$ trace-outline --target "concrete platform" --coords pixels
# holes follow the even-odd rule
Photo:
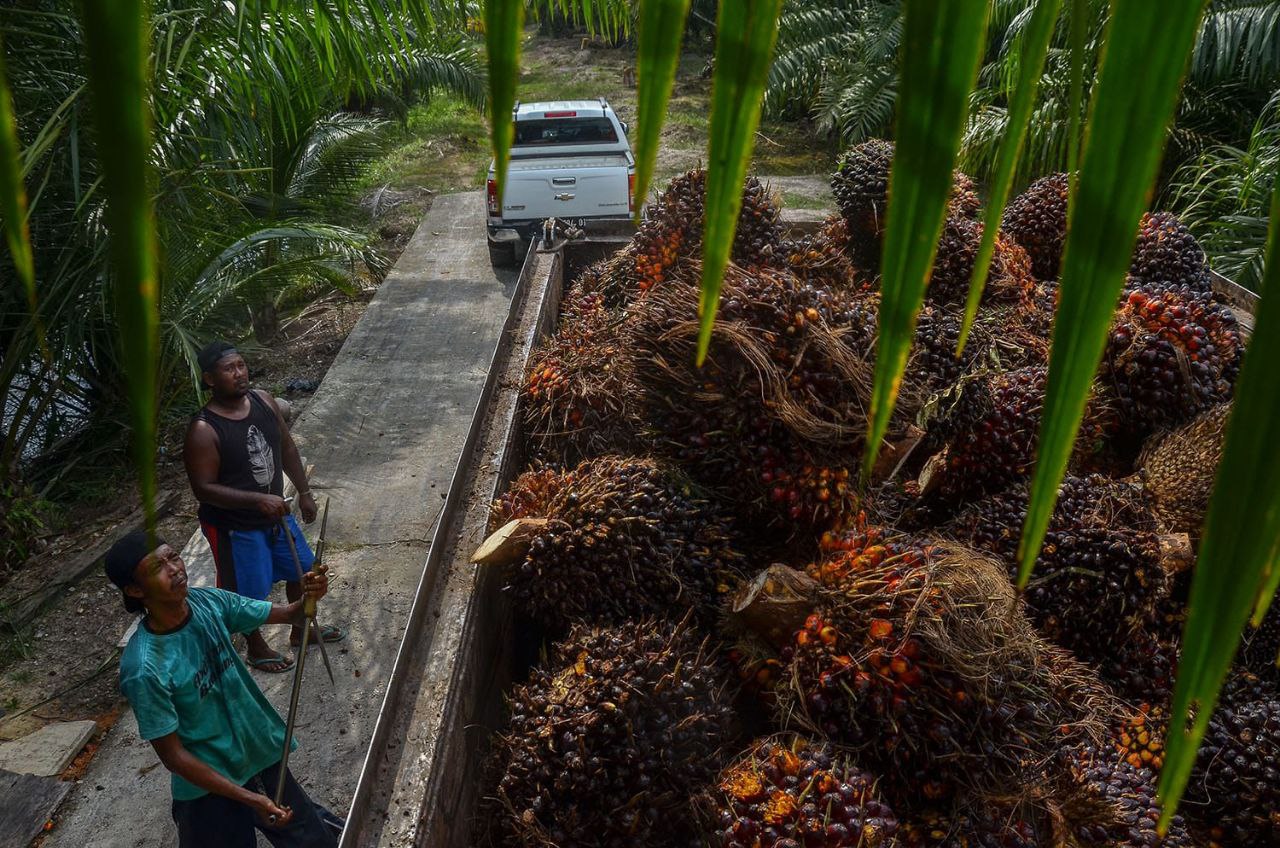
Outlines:
[[[317,651],[309,656],[297,734],[300,744],[290,764],[312,796],[341,814],[348,806],[423,565],[432,528],[457,461],[514,288],[516,272],[495,273],[488,263],[482,193],[440,195],[347,341],[294,430],[303,454],[314,467],[312,486],[318,497],[331,496],[327,558],[335,573],[330,594],[321,606],[321,620],[348,628],[348,640],[329,647],[338,686],[330,688]],[[44,848],[167,848],[177,843],[169,812],[169,777],[146,742],[140,741],[132,713],[126,713],[106,738],[86,774],[68,798]],[[282,714],[286,711],[291,675],[254,675]],[[189,547],[193,568],[211,568],[195,539]],[[278,648],[286,644],[285,628],[266,634]]]
[[[90,720],[66,722],[53,722],[28,735],[0,744],[0,769],[13,773],[43,776],[55,776],[60,774],[78,754],[95,731],[96,723]]]

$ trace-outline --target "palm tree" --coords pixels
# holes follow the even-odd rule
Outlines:
[[[356,276],[383,268],[366,234],[328,221],[334,200],[350,190],[365,164],[381,151],[387,132],[414,99],[447,90],[479,106],[485,94],[477,57],[452,24],[468,10],[450,2],[433,9],[396,3],[223,4],[202,0],[166,0],[154,5],[150,35],[153,192],[159,243],[162,329],[161,404],[189,395],[197,343],[213,333],[241,334],[253,315],[261,336],[270,336],[281,300],[337,288],[354,292]],[[23,457],[39,454],[100,423],[127,421],[110,271],[96,128],[88,118],[84,31],[71,0],[42,0],[0,10],[0,26],[15,101],[39,291],[38,325],[7,267],[0,269],[0,396],[5,399],[0,477],[11,475]],[[42,357],[37,326],[46,330],[51,358]],[[344,110],[350,103],[360,103],[361,114]]]

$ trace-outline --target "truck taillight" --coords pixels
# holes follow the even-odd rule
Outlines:
[[[495,179],[488,179],[486,187],[487,193],[487,206],[489,215],[494,216],[499,216],[500,212],[498,200],[497,184]]]
[[[634,214],[635,210],[634,190],[635,188],[635,173],[633,172],[628,174],[628,212]]]

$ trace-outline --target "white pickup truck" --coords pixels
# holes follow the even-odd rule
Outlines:
[[[521,261],[528,241],[546,218],[576,220],[626,220],[633,215],[635,164],[626,135],[627,125],[619,120],[612,107],[602,98],[596,101],[578,100],[516,104],[514,111],[514,138],[503,196],[499,199],[493,162],[489,168],[487,184],[488,242],[491,260],[497,267]]]

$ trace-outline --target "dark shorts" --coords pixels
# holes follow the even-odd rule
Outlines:
[[[218,587],[253,599],[266,600],[275,582],[298,581],[297,571],[287,539],[279,526],[258,530],[226,530],[201,521],[201,528],[210,545],[215,559]],[[291,514],[286,520],[294,538],[300,563],[304,572],[309,571],[314,560],[314,556],[294,518]]]
[[[217,795],[209,794],[190,801],[172,801],[172,816],[178,828],[179,848],[257,848],[255,829],[261,831],[274,848],[336,848],[341,826],[340,821],[325,809],[313,803],[291,774],[287,773],[283,805],[292,809],[294,816],[285,828],[273,828],[260,821],[250,807]],[[279,762],[265,769],[244,785],[250,790],[273,798],[279,767]]]

